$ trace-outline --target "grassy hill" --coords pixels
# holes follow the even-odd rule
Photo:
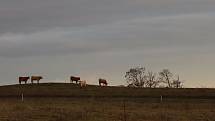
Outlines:
[[[215,89],[170,89],[164,88],[160,89],[138,88],[116,87],[101,87],[93,85],[90,85],[85,88],[80,88],[80,86],[75,84],[59,83],[45,83],[41,84],[12,85],[4,86],[0,86],[0,121],[215,121]],[[24,101],[21,100],[21,94],[24,93]],[[159,100],[161,95],[163,96],[163,101]]]
[[[80,86],[76,84],[62,83],[44,83],[40,84],[36,84],[16,85],[0,86],[0,97],[19,97],[22,93],[27,97],[94,97],[125,98],[145,98],[149,97],[154,98],[160,98],[160,96],[162,96],[168,98],[192,98],[211,99],[215,98],[215,89],[197,88],[183,88],[179,89],[163,88],[135,88],[121,87],[117,87],[111,86],[103,87],[92,85],[88,85],[88,86],[84,88],[80,88]]]

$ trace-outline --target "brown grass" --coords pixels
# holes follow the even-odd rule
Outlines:
[[[212,89],[141,89],[131,89],[115,87],[102,87],[90,86],[84,89],[80,89],[77,85],[67,84],[43,84],[39,85],[5,86],[0,87],[0,121],[125,121],[124,117],[126,114],[126,121],[215,121],[215,100],[213,97],[215,91]],[[24,92],[24,102],[21,101],[20,91]],[[165,94],[164,97],[163,102],[160,102],[159,97],[161,94]],[[125,101],[125,114],[124,112],[123,101]],[[194,92],[200,92],[195,95]],[[182,94],[183,90],[186,94]],[[203,91],[205,95],[201,92]]]

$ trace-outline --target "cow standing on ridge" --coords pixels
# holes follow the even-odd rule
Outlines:
[[[34,80],[35,82],[36,80],[39,85],[39,81],[44,78],[41,76],[31,76],[31,82],[33,85]]]
[[[79,82],[81,89],[82,87],[86,87],[87,85],[86,80],[83,80],[79,81]]]
[[[107,86],[108,84],[106,80],[105,79],[101,79],[100,77],[99,82],[99,86],[102,86],[103,83],[103,86]]]
[[[80,77],[76,77],[72,76],[70,77],[70,81],[72,84],[74,80],[76,83],[77,84],[80,79]]]
[[[31,78],[29,77],[19,77],[19,84],[21,84],[21,82],[25,82],[26,85],[27,81]]]

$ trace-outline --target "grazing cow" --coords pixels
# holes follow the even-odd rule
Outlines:
[[[87,86],[86,81],[87,80],[83,80],[79,81],[79,82],[81,89],[82,87],[86,87]]]
[[[27,82],[29,78],[30,80],[30,77],[19,77],[19,84],[21,84],[21,82],[25,82],[26,85]]]
[[[74,80],[76,83],[77,84],[80,79],[80,77],[76,77],[72,76],[70,77],[70,81],[72,84]]]
[[[31,82],[33,85],[34,80],[35,82],[36,80],[39,85],[39,81],[44,78],[41,76],[31,76]]]
[[[99,86],[102,86],[103,83],[103,86],[107,86],[108,83],[107,82],[105,79],[101,79],[100,77],[99,82]]]

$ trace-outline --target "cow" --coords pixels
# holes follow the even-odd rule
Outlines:
[[[102,86],[103,83],[103,86],[107,86],[108,84],[106,80],[105,79],[101,79],[100,77],[99,82],[99,86]]]
[[[80,77],[76,77],[72,76],[70,78],[70,83],[73,83],[74,80],[76,83],[77,84],[80,79]]]
[[[39,81],[44,78],[41,76],[31,76],[31,82],[33,85],[34,80],[35,82],[36,80],[39,85]]]
[[[25,82],[26,85],[27,81],[31,78],[29,77],[19,77],[19,84],[21,84],[21,82]]]
[[[86,87],[87,86],[86,81],[87,80],[83,80],[79,81],[79,82],[81,89],[82,87]]]

